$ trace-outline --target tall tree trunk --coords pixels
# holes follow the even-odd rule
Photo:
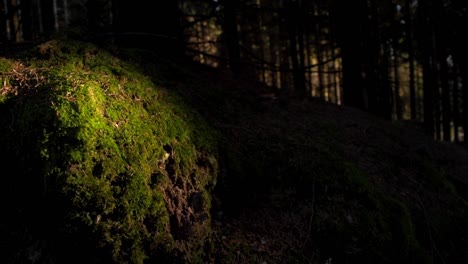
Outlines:
[[[69,24],[70,23],[69,10],[68,0],[63,0],[64,17],[64,25],[67,27]]]
[[[420,12],[419,17],[421,24],[424,29],[421,33],[420,41],[419,42],[422,47],[423,86],[424,102],[424,126],[427,133],[433,137],[434,137],[434,129],[435,125],[434,120],[434,92],[437,86],[437,81],[435,77],[434,65],[433,63],[435,59],[433,52],[434,51],[433,42],[433,29],[432,20],[429,3],[425,1],[419,3]]]
[[[466,39],[462,39],[458,44],[457,53],[458,59],[460,66],[460,74],[462,81],[462,105],[462,120],[463,132],[464,136],[463,138],[464,142],[464,146],[468,148],[468,52],[466,49],[468,42]],[[466,17],[465,20],[468,20]]]
[[[305,96],[306,91],[305,84],[304,68],[301,65],[300,55],[303,51],[299,49],[300,45],[299,41],[303,39],[298,29],[298,25],[301,21],[298,21],[298,12],[300,12],[299,8],[296,2],[288,2],[286,6],[286,20],[287,30],[290,46],[290,54],[292,62],[292,67],[294,86],[294,92]]]
[[[467,66],[465,65],[465,69],[463,75],[464,82],[463,87],[463,121],[464,139],[464,143],[467,148],[468,146],[468,138],[467,140],[468,134],[468,69],[466,69]]]
[[[468,53],[466,50],[466,45],[468,45],[468,41],[462,40],[458,45],[456,54],[459,59],[460,71],[460,76],[462,80],[461,86],[462,104],[462,121],[464,146],[468,148]]]
[[[5,43],[9,40],[8,33],[8,28],[9,26],[7,14],[8,14],[8,5],[7,0],[3,0],[0,5],[1,9],[0,10],[1,14],[0,15],[0,42]]]
[[[452,115],[453,120],[454,138],[454,142],[459,143],[460,141],[459,134],[460,120],[460,108],[459,103],[461,95],[459,88],[460,84],[458,79],[459,73],[460,74],[459,70],[459,66],[455,60],[455,62],[453,67],[452,76],[452,80],[451,89],[452,87],[451,101],[453,102]]]
[[[259,56],[262,62],[257,65],[259,65],[258,67],[257,74],[256,78],[258,78],[258,74],[260,75],[259,78],[261,82],[265,83],[266,79],[265,73],[266,74],[264,61],[266,61],[265,58],[266,57],[265,52],[267,48],[263,40],[264,40],[264,35],[266,34],[263,29],[264,25],[263,16],[263,12],[262,10],[258,10],[258,17],[257,15],[258,21],[258,30],[256,43],[259,45]]]
[[[378,12],[377,5],[375,0],[369,0],[363,6],[363,12],[368,15],[363,17],[363,23],[362,28],[363,34],[362,43],[364,59],[363,68],[365,89],[367,92],[367,101],[368,111],[386,119],[390,120],[392,116],[392,90],[389,81],[389,71],[390,67],[389,56],[389,46],[381,41],[381,36],[378,25],[381,23]]]
[[[318,89],[320,97],[324,100],[326,100],[325,95],[323,77],[324,72],[323,74],[322,55],[323,57],[321,46],[320,22],[319,7],[315,5],[313,5],[314,9],[312,11],[314,18],[315,23],[314,24],[314,40],[317,61],[318,67],[317,66],[318,72],[317,76],[318,78]]]
[[[57,0],[52,0],[52,9],[54,21],[54,30],[58,30],[59,28],[59,16],[58,11]]]
[[[272,24],[275,25],[270,29],[271,31],[271,35],[269,40],[271,62],[273,63],[272,76],[272,85],[275,89],[280,87],[280,83],[278,79],[279,72],[277,68],[280,64],[279,56],[277,56],[278,51],[279,47],[277,46],[279,42],[279,28],[276,23],[277,17],[273,15],[273,20]]]
[[[403,118],[403,108],[402,99],[400,93],[400,85],[399,70],[399,66],[400,66],[398,58],[399,58],[398,49],[398,40],[394,39],[392,43],[393,43],[393,48],[392,46],[393,54],[393,66],[394,84],[395,90],[394,92],[396,116],[397,120],[402,120]]]
[[[33,29],[33,12],[32,14],[33,9],[32,4],[32,0],[21,0],[20,9],[21,7],[21,16],[23,39],[26,40],[33,40],[34,36]]]
[[[290,55],[289,49],[290,43],[288,38],[282,38],[281,34],[288,31],[287,24],[282,22],[287,19],[287,13],[285,12],[286,8],[283,2],[279,2],[278,10],[280,10],[279,17],[278,21],[279,21],[278,27],[280,36],[279,37],[279,41],[278,45],[280,66],[280,70],[279,72],[281,89],[282,93],[286,100],[289,95],[292,91],[290,79],[291,73],[287,69],[291,69]]]
[[[391,69],[389,60],[390,48],[389,44],[382,43],[381,52],[379,56],[381,60],[376,65],[378,72],[376,86],[379,87],[378,94],[379,109],[378,114],[385,119],[389,120],[393,119],[392,118],[393,94],[390,82],[387,80],[390,80],[390,69]],[[379,43],[379,41],[376,42]]]
[[[20,7],[21,3],[21,1],[19,0],[12,0],[12,1],[14,4],[16,12],[14,13],[13,24],[14,24],[15,40],[16,42],[20,42],[23,41],[23,30],[22,23],[23,25],[22,15],[22,11]]]
[[[40,0],[34,0],[35,6],[37,10],[37,24],[39,35],[41,35],[44,33],[44,29],[43,14],[42,8]]]
[[[446,32],[447,28],[446,27],[445,20],[443,20],[444,15],[444,4],[442,0],[435,0],[434,3],[434,25],[435,29],[434,34],[434,40],[436,43],[436,51],[438,67],[437,74],[438,72],[440,87],[440,92],[437,88],[438,93],[437,96],[439,102],[438,109],[437,117],[440,123],[440,117],[442,117],[442,129],[441,134],[439,131],[439,138],[441,138],[445,141],[451,141],[451,112],[450,101],[449,72],[449,68],[447,64],[447,58],[448,54],[447,49],[447,44],[446,40],[449,36]],[[440,129],[440,124],[436,126]]]
[[[413,21],[411,14],[412,14],[410,2],[412,0],[406,0],[405,5],[406,13],[405,11],[406,30],[407,46],[408,50],[409,72],[409,83],[410,105],[410,112],[411,120],[416,120],[417,118],[416,92],[415,81],[415,62],[413,44],[413,29],[412,25]]]
[[[363,9],[365,9],[366,1],[360,0],[359,2],[351,1],[344,1],[334,0],[332,3],[331,15],[333,28],[339,45],[341,49],[343,84],[343,104],[361,109],[366,109],[365,103],[364,84],[362,74],[362,62],[363,50],[361,45],[363,21],[367,17]],[[348,20],[349,15],[354,16]],[[350,35],[352,31],[354,36]]]
[[[232,72],[236,75],[240,74],[241,69],[241,65],[240,44],[239,34],[237,28],[238,25],[237,20],[237,12],[239,5],[239,0],[225,0],[224,7],[224,24],[223,26],[225,39],[227,47],[229,60],[229,66]]]
[[[440,73],[442,104],[442,114],[443,136],[443,141],[451,141],[451,118],[450,95],[450,91],[448,75],[448,66],[446,61],[443,57],[439,59],[440,67]]]
[[[304,8],[302,0],[297,4],[299,5],[297,10],[298,16],[296,25],[297,29],[298,51],[299,66],[298,71],[299,77],[298,75],[299,81],[298,79],[299,84],[298,89],[299,94],[308,97],[311,95],[307,93],[306,81],[305,76],[305,52],[304,43],[305,39],[304,36],[305,32],[304,28],[305,20]]]

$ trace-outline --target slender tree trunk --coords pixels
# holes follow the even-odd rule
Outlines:
[[[310,19],[306,21],[305,22],[305,29],[304,34],[306,47],[305,48],[305,53],[306,57],[305,60],[305,64],[310,67],[313,63],[313,47],[311,39],[311,28],[310,28],[312,24],[317,23],[316,21],[311,21]],[[308,70],[305,73],[306,87],[307,91],[306,91],[308,96],[315,96],[315,90],[313,79],[314,74],[313,73],[313,68],[309,67],[308,66]]]
[[[11,10],[11,6],[9,0],[4,0],[3,2],[4,6],[5,18],[5,27],[6,39],[7,41],[11,41],[12,39],[12,32],[11,30],[12,26],[11,15],[12,11]]]
[[[43,15],[42,8],[40,0],[33,0],[35,1],[35,5],[37,8],[37,22],[39,34],[42,35],[44,32],[43,19]]]
[[[437,87],[437,79],[435,78],[434,63],[435,57],[434,55],[432,13],[430,12],[431,8],[428,2],[423,1],[419,3],[420,12],[419,17],[421,24],[424,29],[421,33],[421,39],[419,42],[422,47],[422,57],[423,78],[424,108],[424,124],[426,132],[434,138],[435,127],[434,118],[434,93]]]
[[[241,69],[240,62],[241,64],[240,47],[240,43],[239,34],[237,30],[237,10],[239,6],[239,0],[225,0],[224,13],[224,34],[228,51],[229,62],[229,66],[232,72],[237,75],[240,73]]]
[[[33,16],[32,9],[33,11],[32,4],[32,0],[22,0],[21,3],[21,19],[23,40],[33,40]]]
[[[325,95],[323,79],[323,73],[322,56],[323,56],[321,47],[320,24],[320,19],[318,6],[312,10],[314,17],[315,23],[314,28],[314,32],[315,48],[318,67],[317,66],[318,72],[317,76],[318,78],[318,89],[320,96],[323,100],[326,100]]]
[[[403,118],[403,112],[402,114],[403,108],[402,99],[400,93],[400,86],[399,69],[398,50],[398,40],[394,38],[393,43],[393,66],[394,84],[395,90],[394,92],[396,116],[397,120],[402,120]]]
[[[462,118],[461,122],[462,122],[464,146],[468,148],[468,62],[467,64],[468,58],[468,53],[465,45],[468,45],[468,41],[462,40],[457,48],[457,52],[456,54],[458,58],[459,68],[461,80],[461,91],[460,89],[462,99],[461,102],[462,110],[461,114]],[[459,97],[456,96],[458,102]],[[458,87],[458,83],[456,86]]]
[[[342,97],[339,80],[343,79],[338,75],[340,75],[336,66],[336,60],[334,60],[329,63],[327,68],[330,72],[329,75],[331,78],[329,81],[333,87],[334,92],[335,96],[335,103],[338,104],[342,104],[341,95]],[[329,43],[329,49],[330,53],[329,57],[331,58],[335,58],[336,56],[335,49],[336,49],[334,41],[333,41],[330,36]]]
[[[463,118],[464,138],[464,143],[467,148],[468,146],[468,138],[467,140],[468,134],[468,72],[465,64],[464,77],[465,82],[464,80],[463,91]]]
[[[259,44],[259,56],[262,61],[262,62],[258,64],[259,69],[256,71],[260,74],[259,78],[261,82],[265,83],[266,78],[265,77],[265,67],[263,61],[265,61],[265,51],[266,47],[263,41],[263,38],[265,33],[263,29],[264,24],[263,19],[263,12],[259,9],[257,19],[258,17],[258,23],[257,21],[258,27],[257,39],[256,42],[258,46]],[[257,79],[258,77],[258,73],[256,77]]]
[[[270,53],[271,61],[273,62],[274,66],[272,70],[272,86],[276,88],[280,88],[281,85],[278,77],[279,73],[279,69],[275,69],[280,66],[279,53],[279,49],[278,45],[279,41],[279,28],[276,23],[278,19],[277,15],[275,14],[272,19],[273,28],[271,29],[270,44],[269,42],[270,48]]]
[[[68,0],[63,0],[64,17],[64,25],[67,27],[68,26],[70,22],[69,13],[69,9]]]
[[[0,5],[0,42],[5,43],[8,41],[7,32],[7,11],[6,0],[3,0]]]
[[[459,76],[459,65],[455,62],[453,72],[452,84],[451,85],[452,90],[451,99],[453,103],[452,113],[454,134],[454,142],[458,143],[459,141],[460,143],[459,132],[458,134],[460,124],[459,120],[460,116],[460,111],[459,102],[460,98],[459,87],[460,85],[457,77]]]
[[[7,22],[7,29],[8,39],[14,42],[18,42],[22,41],[22,30],[20,22],[21,21],[21,17],[20,0],[10,0],[6,3],[5,10],[6,8],[7,18],[6,16]]]
[[[291,66],[289,50],[290,43],[288,38],[283,38],[279,37],[278,49],[279,54],[280,66],[280,72],[279,70],[281,88],[283,95],[287,98],[291,92],[290,77],[290,72],[285,70],[290,68]],[[289,31],[286,25],[283,21],[287,21],[287,17],[286,8],[281,1],[278,8],[280,10],[279,17],[279,22],[278,26],[279,30],[279,34]]]
[[[379,92],[378,96],[379,100],[379,115],[384,118],[388,120],[392,119],[393,94],[390,82],[386,80],[390,80],[390,69],[391,69],[389,60],[390,48],[389,44],[382,43],[381,52],[380,56],[382,61],[377,63],[377,68],[379,69],[379,73],[377,77],[377,87],[379,87]],[[379,41],[376,42],[379,43]]]
[[[413,21],[411,14],[412,14],[410,2],[412,0],[406,0],[405,5],[406,13],[405,11],[406,30],[407,46],[408,50],[409,72],[409,84],[410,104],[411,120],[416,120],[417,118],[416,92],[415,81],[415,62],[413,44],[413,29],[412,25]]]
[[[442,104],[442,115],[443,137],[443,141],[451,141],[451,118],[450,95],[450,90],[448,76],[448,66],[446,61],[444,58],[440,58],[439,62],[440,64],[440,71]]]
[[[306,65],[309,66],[313,64],[312,59],[313,53],[312,49],[310,31],[308,25],[305,29],[305,41],[306,45],[305,50],[305,57],[306,55],[305,61]],[[305,72],[305,76],[306,84],[307,94],[311,96],[315,95],[314,89],[312,68],[308,67],[310,69]]]
[[[52,0],[53,5],[52,6],[53,15],[54,21],[54,30],[58,30],[59,28],[59,16],[58,11],[57,0]]]
[[[273,65],[271,72],[272,84],[273,87],[278,88],[279,86],[277,82],[277,70],[275,69],[278,64],[278,59],[276,53],[277,49],[276,44],[277,42],[276,37],[278,33],[276,27],[275,27],[271,29],[272,31],[269,41],[268,46],[269,44],[270,58]]]
[[[463,101],[462,107],[463,109],[462,114],[463,120],[462,118],[463,134],[464,146],[468,148],[468,53],[466,49],[466,45],[468,45],[468,41],[463,40],[459,47],[457,56],[458,55],[460,59],[460,73],[462,81],[462,103]]]
[[[298,24],[299,23],[297,16],[300,11],[298,7],[296,2],[290,3],[288,1],[286,8],[286,17],[287,31],[289,39],[290,47],[290,54],[292,61],[292,66],[294,86],[294,92],[305,96],[305,83],[304,68],[300,66],[304,64],[300,61],[300,53],[304,52],[299,49],[300,45],[299,41],[303,39],[298,29]]]
[[[305,58],[304,37],[305,31],[304,29],[305,19],[303,10],[304,6],[302,6],[302,2],[301,0],[299,8],[297,9],[298,13],[298,19],[296,25],[297,29],[298,51],[299,66],[298,71],[299,84],[298,89],[299,94],[300,94],[306,97],[310,96],[310,94],[307,94],[307,91],[305,75]]]

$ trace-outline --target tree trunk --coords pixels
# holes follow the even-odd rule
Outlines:
[[[32,0],[21,0],[20,6],[21,6],[22,28],[23,39],[26,40],[33,40],[34,36],[33,30],[33,16],[32,9],[33,11],[32,4]]]
[[[443,136],[443,141],[451,141],[451,118],[450,95],[450,90],[448,76],[448,66],[446,60],[442,56],[439,61],[440,65],[441,90],[442,94],[441,93],[442,99],[442,114]]]
[[[357,4],[355,1],[340,1],[336,0],[332,2],[331,17],[333,21],[332,25],[339,45],[341,49],[342,66],[343,76],[343,104],[361,109],[366,109],[365,100],[365,94],[363,78],[362,65],[363,50],[361,45],[363,20],[367,16],[363,12],[365,1],[360,0]],[[349,15],[354,16],[348,20]]]
[[[410,0],[406,0],[405,5],[406,13],[405,11],[406,29],[406,36],[408,52],[409,70],[409,82],[410,104],[411,120],[416,120],[417,118],[416,92],[415,81],[415,62],[413,44],[413,32],[411,12]]]
[[[398,49],[398,41],[394,38],[393,45],[393,63],[394,79],[394,83],[395,91],[394,92],[396,116],[397,120],[402,120],[403,118],[403,108],[402,99],[400,95],[400,88],[399,67],[399,63],[398,56],[399,58]]]
[[[228,52],[230,70],[236,75],[240,74],[241,69],[240,42],[239,35],[237,29],[238,24],[237,21],[237,10],[239,6],[239,0],[225,0],[224,9],[224,24],[223,26],[225,39]]]
[[[289,39],[290,56],[292,63],[292,67],[294,86],[294,92],[305,96],[306,91],[305,84],[304,68],[300,66],[304,64],[300,61],[300,53],[304,52],[299,49],[300,45],[299,41],[303,39],[298,29],[298,25],[300,22],[297,17],[300,11],[298,6],[296,2],[290,3],[288,2],[286,6],[286,19],[287,31]]]
[[[323,72],[322,57],[323,56],[321,47],[320,20],[319,12],[319,8],[314,5],[312,6],[316,7],[312,10],[314,17],[314,41],[317,61],[318,67],[317,66],[318,72],[317,76],[318,78],[318,89],[320,97],[324,100],[326,100],[325,95],[323,76]]]
[[[427,133],[433,137],[434,137],[434,92],[437,86],[433,62],[435,58],[433,55],[434,50],[433,43],[433,29],[431,13],[429,12],[430,8],[429,3],[424,1],[419,3],[420,21],[424,30],[421,32],[420,41],[422,49],[423,86],[424,100],[424,126]]]

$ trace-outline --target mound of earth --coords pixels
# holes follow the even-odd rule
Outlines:
[[[183,103],[182,99],[140,72],[137,67],[92,44],[57,40],[44,43],[16,58],[1,60],[2,86],[0,93],[0,154],[2,165],[1,206],[4,212],[0,225],[2,244],[1,263],[98,263],[112,261],[118,263],[140,263],[168,258],[179,261],[203,258],[204,242],[210,233],[211,193],[218,173],[217,154],[217,134],[198,113]]]

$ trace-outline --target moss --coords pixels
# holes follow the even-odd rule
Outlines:
[[[370,182],[368,176],[353,163],[345,160],[340,160],[339,156],[334,156],[335,166],[331,171],[337,171],[337,175],[332,175],[333,179],[318,181],[316,189],[326,188],[326,192],[322,191],[316,194],[316,216],[314,220],[314,230],[312,236],[317,239],[318,247],[318,257],[325,260],[332,256],[334,260],[346,262],[391,263],[432,263],[429,253],[421,246],[417,238],[414,226],[415,221],[405,202],[396,197],[383,192]]]
[[[11,61],[4,58],[0,57],[0,103],[3,102],[6,98],[4,95],[4,89],[10,86],[10,78],[9,74],[13,66]]]
[[[12,68],[12,64],[10,60],[0,57],[0,73],[4,74],[9,72]]]
[[[189,176],[196,168],[202,152],[204,158],[216,164],[217,135],[199,115],[184,104],[182,100],[140,73],[136,67],[90,44],[65,41],[52,41],[43,44],[26,56],[29,67],[41,68],[46,80],[33,90],[33,95],[19,94],[1,102],[3,111],[1,115],[2,124],[9,124],[8,128],[2,128],[2,156],[14,153],[9,159],[13,162],[10,168],[21,176],[12,185],[27,181],[38,183],[30,186],[27,192],[7,193],[15,198],[24,195],[30,199],[38,199],[37,208],[31,205],[24,204],[33,215],[56,207],[54,216],[62,220],[50,232],[59,234],[68,240],[72,238],[83,248],[88,243],[97,245],[116,262],[142,263],[148,256],[150,248],[167,248],[163,252],[171,252],[172,236],[169,230],[171,212],[167,210],[168,199],[164,191],[172,186],[170,177],[180,179],[191,188],[205,192],[203,199],[210,200],[208,187],[215,181],[217,169],[210,170],[197,182],[192,182]],[[76,250],[70,249],[70,243],[64,243],[62,250],[82,255]],[[35,223],[29,223],[29,228],[35,232],[40,226]],[[45,198],[58,201],[54,204],[43,203]],[[44,216],[42,221],[47,222],[53,216]],[[2,67],[9,62],[2,60]],[[39,55],[40,60],[33,59]]]
[[[418,162],[421,172],[429,183],[429,186],[436,192],[446,192],[458,196],[456,189],[453,185],[447,178],[444,172],[440,169],[436,168],[426,160],[419,159]]]

